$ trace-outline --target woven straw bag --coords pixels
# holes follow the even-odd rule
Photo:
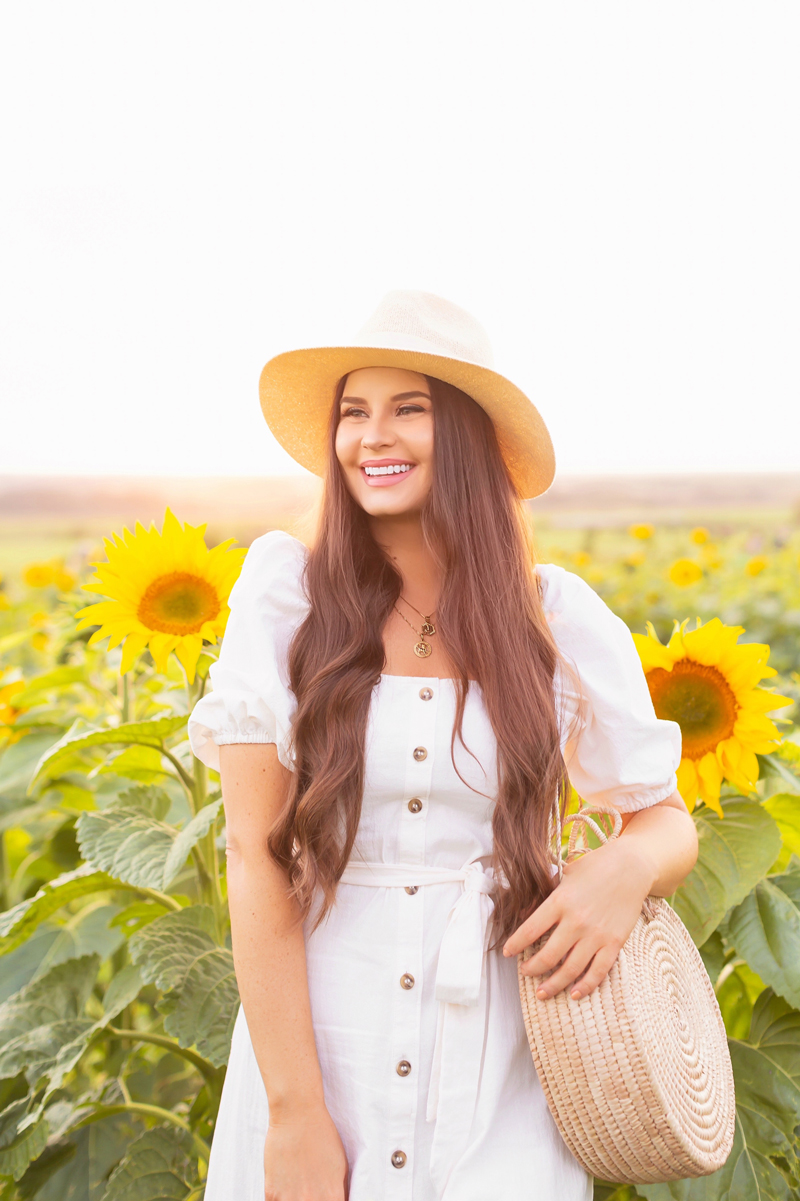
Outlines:
[[[543,1001],[535,996],[544,976],[524,976],[519,968],[546,942],[547,934],[518,957],[520,997],[531,1052],[551,1113],[568,1148],[588,1173],[612,1182],[647,1183],[707,1175],[722,1167],[730,1152],[734,1136],[735,1108],[733,1076],[725,1029],[713,988],[700,956],[683,923],[663,898],[648,897],[638,920],[605,980],[590,994],[574,1001],[565,990]],[[589,814],[605,814],[614,819],[613,839],[619,835],[622,823],[617,809],[595,804],[565,819],[572,823],[567,858],[589,851],[585,828],[589,826],[604,844],[607,834]],[[560,820],[556,814],[556,861],[560,881],[563,867]],[[584,846],[576,846],[580,830]]]

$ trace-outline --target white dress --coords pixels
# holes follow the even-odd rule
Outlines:
[[[465,742],[479,762],[456,744],[456,764],[473,791],[456,775],[449,752],[456,694],[452,680],[383,675],[374,690],[367,730],[365,791],[355,850],[328,917],[306,940],[311,1010],[327,1105],[342,1138],[351,1170],[349,1201],[590,1201],[593,1184],[557,1134],[532,1062],[520,1009],[516,960],[485,949],[494,883],[490,869],[496,745],[478,686],[470,686],[463,726]],[[627,627],[581,578],[555,565],[539,565],[546,613],[559,648],[575,664],[586,703],[582,729],[562,746],[572,782],[583,799],[610,801],[622,811],[638,810],[664,799],[676,789],[681,740],[679,725],[656,718],[636,649]],[[307,551],[301,543],[279,531],[255,540],[231,596],[231,613],[218,665],[211,667],[212,690],[192,712],[189,733],[194,753],[210,767],[218,767],[218,744],[276,743],[281,761],[291,768],[286,742],[295,705],[286,674],[286,649],[308,606],[299,582]],[[263,1201],[263,1147],[268,1121],[267,1100],[250,1041],[243,1010],[239,1010],[211,1157],[205,1201]],[[555,683],[567,728],[578,699],[559,672]]]

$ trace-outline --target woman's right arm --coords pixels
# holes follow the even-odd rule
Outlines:
[[[297,902],[289,896],[287,876],[267,851],[267,835],[285,800],[291,773],[279,762],[274,744],[233,744],[220,746],[220,766],[227,832],[227,879],[235,970],[253,1048],[268,1097],[269,1122],[264,1155],[266,1201],[344,1201],[347,1194],[347,1161],[341,1140],[325,1105],[322,1081],[311,1017],[303,930]]]

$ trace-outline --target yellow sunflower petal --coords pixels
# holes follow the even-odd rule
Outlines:
[[[785,707],[794,703],[794,699],[782,696],[765,689],[756,688],[741,698],[740,703],[745,710],[766,713],[776,709]]]
[[[699,782],[694,763],[691,759],[682,759],[676,773],[679,791],[687,806],[688,810],[692,812],[695,806],[699,789]]]
[[[175,653],[186,671],[187,679],[190,684],[194,682],[197,662],[202,651],[203,641],[199,636],[193,637],[189,636],[180,639],[175,649]]]
[[[121,674],[125,674],[130,671],[136,661],[146,646],[150,635],[146,632],[144,633],[132,633],[127,636],[123,650],[120,670]]]
[[[670,672],[674,662],[674,655],[656,639],[648,635],[643,635],[639,633],[633,633],[632,636],[641,660],[645,674],[655,668],[662,668]]]
[[[722,816],[722,812],[719,803],[720,792],[723,776],[716,754],[709,752],[700,759],[696,764],[700,785],[700,794],[704,802],[711,807]]]
[[[159,672],[166,673],[168,663],[169,655],[177,644],[178,638],[168,634],[160,633],[151,636],[149,640],[149,649]]]
[[[683,645],[687,656],[704,665],[713,666],[718,664],[722,656],[735,646],[738,636],[745,631],[743,626],[724,626],[719,618],[715,618],[696,629],[683,634]]]

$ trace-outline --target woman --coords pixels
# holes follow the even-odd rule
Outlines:
[[[547,490],[555,470],[550,438],[532,402],[492,368],[485,333],[464,310],[426,293],[390,293],[353,346],[290,352],[268,363],[261,380],[262,407],[273,432],[297,460],[326,477],[320,524],[313,550],[279,531],[254,541],[231,597],[231,616],[211,692],[194,710],[189,730],[196,755],[221,772],[228,836],[228,882],[234,958],[242,999],[211,1157],[206,1201],[487,1201],[589,1201],[593,1184],[563,1143],[550,1116],[529,1052],[518,998],[517,955],[549,929],[550,939],[522,970],[550,974],[539,995],[587,996],[606,975],[649,893],[671,894],[696,861],[696,831],[676,788],[681,743],[679,726],[656,718],[633,641],[623,623],[579,577],[557,566],[534,565],[519,501]],[[554,800],[566,801],[570,781],[584,799],[612,803],[625,815],[621,839],[569,865],[555,891],[548,833]]]

